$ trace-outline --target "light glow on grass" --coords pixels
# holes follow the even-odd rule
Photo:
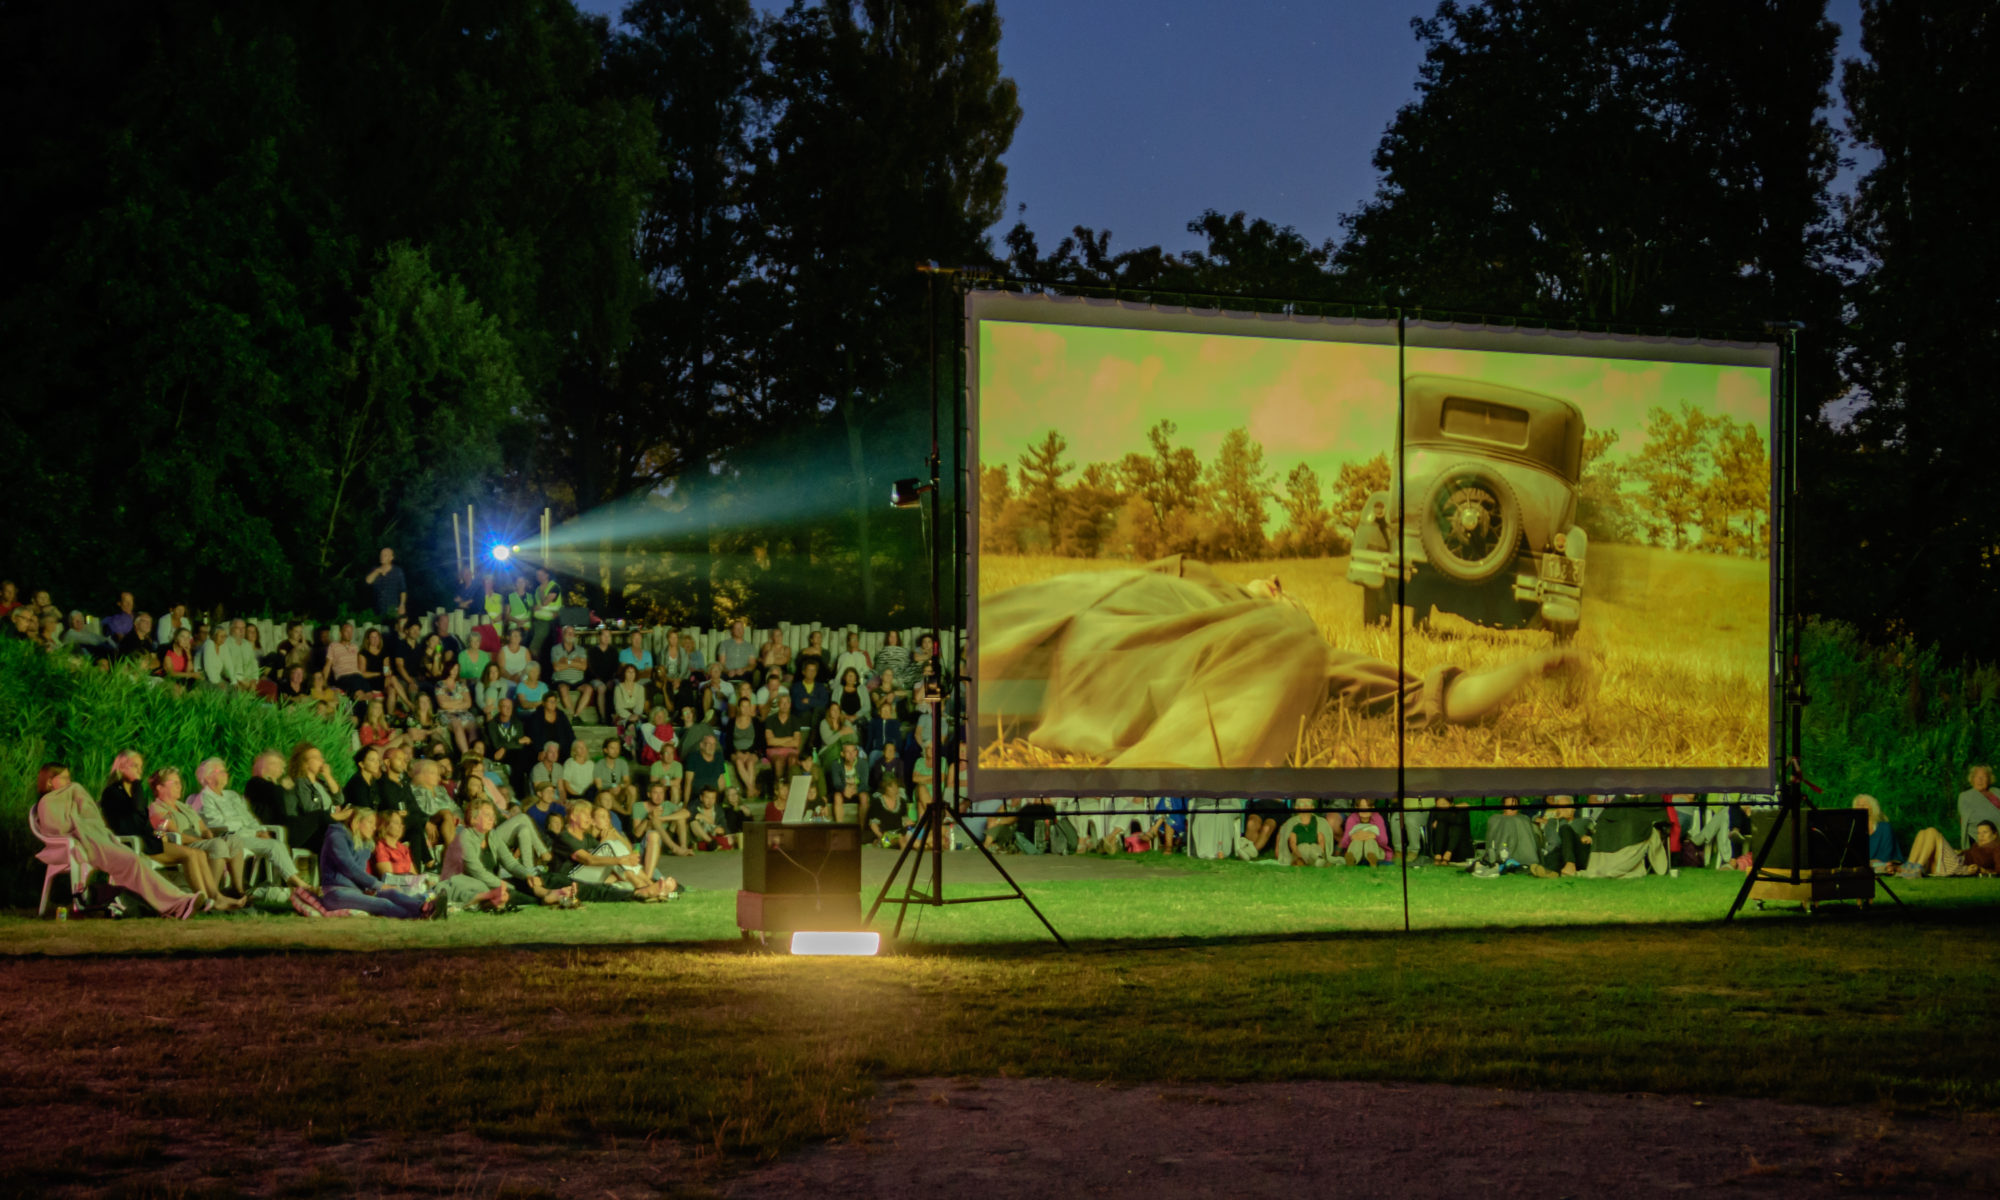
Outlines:
[[[829,956],[872,956],[879,952],[880,934],[872,931],[800,931],[793,934],[791,940],[791,954],[796,955]]]

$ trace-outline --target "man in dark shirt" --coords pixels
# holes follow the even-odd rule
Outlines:
[[[365,583],[373,589],[374,604],[377,611],[385,616],[395,617],[405,615],[407,600],[407,587],[404,572],[394,564],[394,551],[388,547],[380,551],[378,565],[366,576]]]
[[[720,791],[721,780],[728,765],[728,759],[720,753],[716,735],[712,731],[702,737],[694,753],[688,757],[684,765],[682,802],[693,808],[693,798],[705,790]]]
[[[516,794],[525,796],[527,776],[535,758],[535,743],[516,714],[513,699],[504,696],[499,702],[495,716],[485,723],[484,738],[490,759],[508,771]]]
[[[440,637],[442,649],[451,658],[455,658],[465,650],[465,644],[450,632],[451,627],[449,614],[441,614],[436,618],[435,631]]]

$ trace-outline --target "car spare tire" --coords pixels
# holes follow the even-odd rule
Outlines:
[[[1420,516],[1420,539],[1430,563],[1447,577],[1465,584],[1481,583],[1504,571],[1515,559],[1521,537],[1521,520],[1518,502],[1505,480],[1491,466],[1467,461],[1440,472],[1426,492]]]

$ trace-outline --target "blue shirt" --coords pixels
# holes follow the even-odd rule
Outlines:
[[[642,650],[636,657],[629,647],[619,651],[618,658],[620,665],[631,665],[636,667],[643,675],[651,671],[655,662],[650,651]]]
[[[515,694],[518,706],[538,706],[547,695],[550,689],[547,684],[538,681],[532,684],[522,682],[517,688]]]

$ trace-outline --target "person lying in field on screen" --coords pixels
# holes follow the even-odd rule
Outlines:
[[[1568,648],[1540,652],[1502,666],[1475,671],[1443,666],[1421,676],[1374,657],[1329,647],[1308,615],[1275,578],[1239,585],[1223,579],[1204,563],[1175,555],[1140,568],[1059,575],[981,599],[979,714],[989,736],[1018,737],[1041,749],[1092,758],[1114,767],[1247,767],[1283,765],[1303,727],[1332,700],[1374,713],[1392,712],[1400,695],[1407,725],[1417,729],[1476,722],[1497,712],[1530,678],[1579,669],[1582,659]]]

